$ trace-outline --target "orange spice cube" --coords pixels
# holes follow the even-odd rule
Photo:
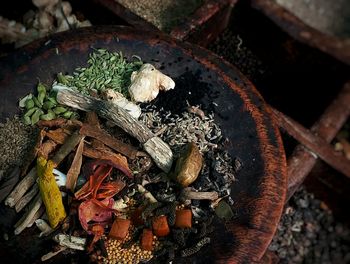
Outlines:
[[[120,240],[123,240],[127,235],[128,234],[131,221],[128,219],[117,218],[114,222],[110,231],[109,236],[109,237]]]
[[[166,236],[170,233],[170,229],[167,221],[167,217],[163,215],[161,216],[159,216],[153,219],[152,225],[154,234],[159,237]]]
[[[153,250],[153,234],[152,230],[148,229],[144,229],[141,238],[141,249],[144,250],[150,251]]]
[[[192,213],[190,209],[180,209],[182,210],[177,210],[176,213],[175,227],[182,228],[191,228],[192,226]]]

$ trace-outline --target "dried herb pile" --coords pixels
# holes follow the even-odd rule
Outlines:
[[[108,88],[116,91],[127,97],[128,95],[128,88],[130,84],[130,79],[132,72],[138,70],[143,63],[139,57],[133,56],[131,61],[127,61],[121,52],[111,52],[104,49],[98,49],[89,55],[88,63],[88,67],[80,67],[76,68],[72,75],[68,75],[58,74],[58,82],[68,86],[77,88],[78,91],[84,94],[91,94],[95,93],[98,94]]]

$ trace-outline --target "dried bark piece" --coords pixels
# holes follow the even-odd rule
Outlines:
[[[39,150],[38,151],[38,156],[41,156],[45,158],[45,159],[49,159],[50,154],[54,152],[57,146],[56,142],[53,142],[55,141],[49,139],[49,140],[46,141],[41,145]]]
[[[81,169],[82,163],[82,156],[84,144],[84,137],[82,137],[80,142],[77,148],[73,161],[69,170],[67,173],[66,182],[66,189],[71,191],[74,192],[74,191],[79,174]]]
[[[76,131],[68,138],[60,148],[52,159],[52,161],[55,165],[55,167],[62,162],[65,157],[72,151],[73,151],[76,146],[78,145],[81,140],[83,136],[79,135],[80,134]]]
[[[105,131],[95,126],[84,124],[81,128],[79,132],[82,136],[83,135],[97,139],[104,144],[116,151],[122,154],[131,159],[135,159],[138,153],[137,149],[130,145],[126,144],[110,135]]]
[[[62,128],[58,128],[54,130],[49,130],[46,135],[48,138],[53,140],[58,143],[63,144],[67,139],[74,131],[69,130],[69,129]]]
[[[192,143],[187,144],[185,152],[178,158],[176,165],[175,171],[175,175],[176,181],[180,183],[183,187],[187,187],[188,186],[196,180],[201,170],[203,161],[203,158],[198,148],[195,143],[191,142]]]
[[[57,119],[49,120],[40,120],[37,124],[38,127],[41,128],[45,128],[62,127],[80,127],[82,124],[82,122],[78,120],[69,120],[62,118],[55,118]]]

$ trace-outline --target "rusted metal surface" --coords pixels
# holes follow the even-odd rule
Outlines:
[[[335,100],[330,104],[318,121],[314,124],[310,130],[313,133],[324,139],[327,143],[331,142],[350,115],[350,82],[347,82]],[[314,166],[318,158],[313,155],[302,145],[298,145],[294,150],[291,156],[288,160],[288,188],[287,199],[288,201],[303,182]]]
[[[181,24],[174,27],[170,33],[171,36],[181,40],[185,40],[203,46],[207,46],[212,41],[227,27],[229,20],[232,8],[237,1],[238,0],[208,0]],[[146,30],[152,30],[160,32],[158,28],[119,3],[114,0],[93,0],[94,2],[102,5],[109,9],[118,16],[134,27]]]
[[[185,40],[205,47],[219,36],[220,34],[228,25],[232,9],[235,4],[238,0],[208,0],[190,17],[182,24],[177,26],[172,30],[170,34],[171,36],[181,40]]]
[[[113,51],[120,50],[127,58],[137,53],[144,61],[152,61],[156,67],[163,67],[162,71],[172,77],[178,85],[183,79],[190,77],[191,84],[190,88],[185,88],[184,93],[191,103],[202,105],[203,109],[214,111],[216,120],[222,130],[223,135],[229,139],[225,146],[232,157],[238,157],[244,166],[237,176],[237,183],[232,185],[231,196],[235,202],[232,208],[235,215],[234,219],[224,224],[217,219],[214,223],[216,230],[212,234],[212,244],[201,251],[193,257],[177,259],[175,263],[252,263],[260,261],[275,233],[283,208],[286,195],[287,173],[285,155],[278,127],[271,117],[271,111],[254,87],[238,70],[215,55],[202,48],[164,36],[127,27],[107,26],[80,29],[62,33],[35,42],[0,61],[0,120],[18,113],[17,100],[35,89],[38,77],[43,83],[50,83],[57,72],[71,72],[74,68],[85,64],[92,48],[106,48]],[[44,240],[36,241],[35,246],[27,246],[34,237],[25,235],[11,238],[6,243],[0,242],[0,253],[8,257],[2,259],[18,263],[25,261],[33,262],[41,255],[48,242]],[[8,211],[6,217],[0,218],[0,227],[2,219],[6,219],[7,226],[15,216]],[[192,91],[191,87],[207,88],[208,92]]]
[[[330,55],[347,64],[350,64],[350,39],[343,39],[329,35],[323,33],[305,24],[304,22],[272,0],[251,0],[252,6],[258,10],[259,10],[273,21],[294,38],[301,42],[305,43],[313,47],[317,48]]]
[[[315,153],[312,155],[318,156],[327,163],[334,168],[346,176],[350,178],[350,161],[343,156],[336,152],[332,146],[328,144],[326,140],[314,134],[292,119],[283,114],[277,110],[273,108],[273,115],[275,119],[278,123],[280,127],[284,129],[287,133],[293,137],[307,148],[309,149],[310,153]]]

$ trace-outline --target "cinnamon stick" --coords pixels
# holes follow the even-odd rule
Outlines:
[[[98,140],[112,149],[122,154],[131,159],[135,159],[137,155],[138,151],[134,147],[123,142],[117,139],[110,135],[105,131],[94,126],[86,124],[85,125],[84,123],[79,132],[82,135],[88,136]]]

